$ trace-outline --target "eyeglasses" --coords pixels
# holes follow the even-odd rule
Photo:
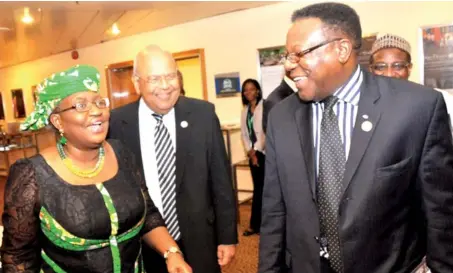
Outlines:
[[[147,78],[146,79],[139,76],[140,75],[134,75],[138,78],[144,81],[148,84],[155,85],[161,84],[163,79],[165,79],[168,83],[168,81],[172,81],[178,78],[177,72],[159,76],[151,76]]]
[[[283,61],[284,60],[287,60],[292,63],[299,63],[301,58],[302,58],[307,54],[321,47],[333,42],[338,41],[344,39],[342,38],[336,38],[334,39],[328,40],[317,45],[304,50],[299,52],[291,53],[287,53],[282,56]]]
[[[104,109],[108,108],[110,104],[108,98],[99,98],[92,102],[85,99],[79,98],[81,99],[76,99],[72,106],[68,108],[57,111],[56,113],[60,113],[71,110],[75,109],[76,111],[81,113],[90,111],[92,109],[93,103],[99,109]]]
[[[382,72],[387,71],[390,66],[392,70],[397,71],[402,71],[407,68],[409,67],[410,63],[406,62],[395,62],[390,64],[386,63],[384,63],[378,62],[380,63],[372,64],[371,67],[372,69],[377,72]]]

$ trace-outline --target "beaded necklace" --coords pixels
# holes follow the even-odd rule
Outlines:
[[[105,152],[103,146],[101,145],[99,149],[99,153],[98,160],[94,168],[90,170],[83,170],[74,165],[71,159],[67,157],[62,144],[61,143],[57,143],[57,148],[59,155],[63,162],[66,167],[74,174],[80,177],[85,178],[91,178],[96,176],[100,173],[103,168],[105,159]]]

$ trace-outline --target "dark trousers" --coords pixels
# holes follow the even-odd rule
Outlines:
[[[327,259],[320,257],[320,273],[336,273],[331,267],[329,262]],[[285,268],[281,271],[284,273],[294,273],[291,268]]]
[[[331,268],[330,263],[327,259],[321,257],[320,260],[321,258],[321,271],[319,272],[324,273],[335,273],[335,271]]]
[[[258,166],[253,166],[251,160],[249,160],[250,169],[253,181],[254,191],[253,189],[252,209],[251,211],[250,228],[258,233],[260,230],[261,221],[262,199],[263,189],[265,170],[265,155],[259,151],[255,151],[258,161]]]
[[[161,256],[158,252],[151,248],[147,246],[145,242],[141,242],[144,244],[142,248],[142,254],[143,258],[144,266],[146,273],[168,273],[166,262],[162,255]],[[185,253],[181,240],[180,239],[177,243],[182,252]]]

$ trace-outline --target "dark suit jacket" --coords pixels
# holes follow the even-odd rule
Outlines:
[[[232,187],[231,174],[219,122],[213,104],[203,101],[184,97],[180,97],[175,107],[176,129],[176,191],[177,211],[185,252],[185,258],[195,272],[200,273],[207,273],[220,272],[217,260],[217,244],[237,244],[236,212],[234,192]],[[134,152],[143,173],[141,152],[140,148],[138,110],[139,103],[137,102],[112,111],[109,137],[121,140]],[[187,121],[188,125],[185,129],[181,125],[181,121]]]
[[[269,94],[269,96],[264,100],[263,105],[263,129],[266,134],[267,126],[268,116],[272,107],[287,97],[293,94],[294,94],[294,90],[285,82],[287,81],[282,80],[281,84]]]
[[[338,213],[340,238],[345,273],[397,273],[410,272],[427,255],[428,266],[435,272],[453,272],[453,148],[446,107],[441,93],[410,82],[374,76],[364,71],[364,80],[362,84],[359,105],[343,182],[344,191]],[[316,239],[320,233],[316,194],[311,103],[302,102],[296,93],[275,107],[270,115],[266,146],[266,176],[264,185],[259,268],[259,273],[278,273],[286,265],[295,273],[309,273],[320,272],[320,248]],[[363,130],[361,126],[366,119],[373,124],[371,131]]]

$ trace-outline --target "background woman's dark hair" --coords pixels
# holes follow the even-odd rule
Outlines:
[[[244,81],[241,88],[241,96],[243,105],[248,105],[249,103],[244,94],[246,84],[250,83],[254,85],[258,92],[257,99],[257,104],[262,98],[262,91],[260,85],[257,80],[249,78]]]

